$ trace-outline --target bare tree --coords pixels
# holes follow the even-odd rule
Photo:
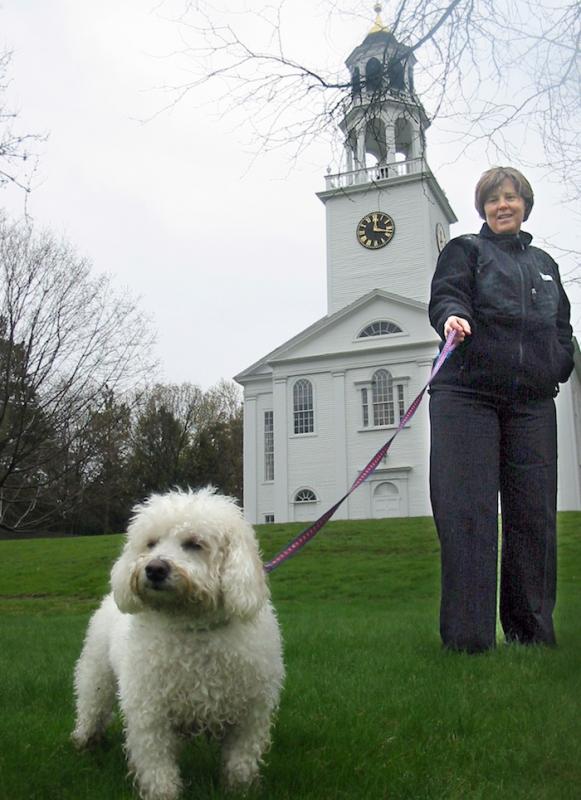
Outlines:
[[[227,421],[235,417],[240,413],[242,400],[240,388],[237,384],[230,380],[220,379],[217,384],[209,389],[204,396],[205,408],[205,423],[213,423]]]
[[[192,383],[178,384],[155,384],[141,393],[135,406],[130,448],[129,473],[136,498],[141,498],[153,491],[162,491],[178,485],[184,486],[192,481],[191,466],[191,447],[199,422],[203,400],[203,391]]]
[[[115,291],[108,277],[93,277],[88,261],[77,255],[69,245],[46,233],[36,235],[28,225],[0,218],[0,525],[16,529],[40,525],[57,512],[62,513],[65,500],[62,487],[67,475],[82,468],[79,461],[87,457],[85,443],[87,431],[95,414],[106,408],[107,399],[113,392],[117,397],[130,388],[150,369],[149,354],[152,337],[149,324],[132,299]]]
[[[579,197],[581,186],[578,132],[580,128],[580,69],[581,5],[575,0],[397,0],[382,12],[392,34],[411,56],[418,59],[416,88],[432,119],[438,119],[460,154],[476,143],[486,142],[491,160],[504,159],[524,167],[532,165],[524,153],[533,151],[531,138],[543,148],[543,167],[561,182],[569,197]],[[327,28],[348,22],[352,32],[369,30],[370,0],[352,0],[350,12],[336,0],[322,0],[312,7],[313,20],[305,19],[297,34],[295,4],[280,0],[257,10],[235,13],[224,4],[195,0],[166,0],[157,7],[172,15],[180,30],[183,46],[176,54],[190,74],[187,80],[171,87],[173,103],[194,95],[216,104],[221,112],[243,108],[262,149],[292,144],[297,152],[325,134],[335,136],[353,87],[340,60],[347,54],[338,52],[335,63],[325,64],[325,42],[320,49],[321,64],[308,63],[301,49],[301,28],[310,25],[317,14],[327,13]],[[383,66],[387,73],[391,65],[386,61]]]
[[[143,392],[135,411],[128,471],[135,497],[142,497],[152,491],[160,491],[176,486],[197,486],[212,483],[222,490],[241,496],[242,472],[242,408],[239,388],[233,382],[222,380],[205,392],[193,384],[157,384]]]
[[[34,144],[46,138],[38,134],[22,133],[15,130],[13,126],[18,114],[6,104],[5,96],[9,81],[8,75],[11,58],[11,53],[5,52],[0,55],[0,185],[12,184],[28,192],[30,177],[33,171],[36,159],[31,150]]]

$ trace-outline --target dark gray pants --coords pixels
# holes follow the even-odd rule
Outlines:
[[[495,646],[498,546],[498,493],[501,499],[502,535],[500,598],[500,620],[507,639],[528,643],[555,644],[555,637],[552,619],[556,596],[556,479],[557,461],[555,405],[552,399],[515,403],[501,402],[476,393],[467,394],[442,388],[433,391],[430,401],[431,436],[430,484],[432,506],[441,548],[441,593],[440,630],[443,643],[449,648],[478,652]]]

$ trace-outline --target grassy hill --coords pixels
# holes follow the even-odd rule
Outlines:
[[[248,796],[265,800],[381,800],[578,800],[581,777],[581,513],[568,512],[559,516],[559,598],[556,618],[559,648],[553,649],[499,646],[495,652],[476,657],[442,652],[438,638],[439,547],[431,519],[414,519],[332,522],[301,553],[271,574],[270,585],[283,630],[288,677],[261,787]],[[72,668],[79,653],[88,616],[107,588],[109,570],[123,542],[119,536],[0,542],[0,559],[4,567],[0,587],[0,651],[2,724],[0,728],[0,799],[5,800],[127,800],[135,796],[126,774],[120,724],[113,726],[106,747],[93,753],[75,754],[67,739],[72,725]],[[216,744],[199,741],[185,747],[183,771],[192,784],[185,797],[222,798],[217,780],[218,754]],[[275,554],[300,528],[296,525],[273,525],[258,528],[265,560]]]

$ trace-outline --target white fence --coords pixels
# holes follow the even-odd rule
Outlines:
[[[350,186],[387,180],[430,171],[425,158],[417,158],[408,160],[383,164],[377,164],[373,166],[341,173],[325,175],[326,189],[344,188]]]

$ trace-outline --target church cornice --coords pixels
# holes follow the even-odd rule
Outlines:
[[[352,195],[374,191],[379,187],[390,187],[422,180],[429,181],[436,181],[433,175],[427,167],[408,175],[389,175],[389,167],[401,166],[401,162],[393,162],[392,164],[381,167],[376,165],[372,167],[346,172],[330,174],[325,177],[326,183],[331,187],[315,194],[323,202],[339,193],[343,195]],[[387,177],[380,177],[382,168],[386,171]],[[377,172],[378,178],[372,177]]]
[[[395,465],[388,467],[378,467],[374,470],[374,474],[376,477],[380,475],[393,475],[397,473],[409,473],[413,471],[413,467],[408,465],[397,466]],[[359,473],[363,471],[364,467],[359,467],[358,470]],[[372,431],[377,429],[369,428],[371,429],[361,429],[364,430],[368,430]]]
[[[408,298],[379,289],[375,289],[330,315],[324,316],[302,331],[235,376],[233,380],[242,383],[251,378],[258,379],[266,374],[259,375],[258,370],[281,360],[281,356],[290,349],[306,341],[311,337],[319,333],[324,329],[333,325],[343,318],[353,313],[358,309],[378,297],[400,305],[414,308],[422,312],[427,317],[428,307],[426,303]],[[363,348],[358,348],[359,353],[363,352]]]
[[[431,363],[439,340],[435,332],[430,337],[398,339],[389,342],[384,339],[375,345],[371,342],[363,344],[357,341],[350,347],[320,353],[297,355],[285,355],[285,351],[305,341],[308,337],[299,335],[234,377],[237,382],[243,385],[257,385],[262,381],[290,377],[300,374],[306,367],[311,374],[329,372],[329,364],[337,360],[341,360],[341,371],[348,370],[361,366],[361,361],[370,355],[377,359],[378,353],[383,357],[389,351],[389,364],[410,363],[409,351],[431,349],[430,353],[418,355],[412,359],[416,365],[421,366]],[[427,316],[426,304],[418,304]],[[314,333],[312,327],[302,333]],[[316,367],[318,361],[322,366]],[[323,325],[316,330],[322,330]],[[323,322],[328,321],[325,317]]]
[[[323,353],[284,357],[271,359],[268,363],[273,369],[284,365],[288,367],[294,363],[313,363],[317,361],[330,360],[338,358],[343,359],[353,357],[353,364],[346,364],[345,369],[350,369],[361,364],[362,356],[371,354],[384,353],[389,349],[390,355],[389,360],[390,364],[398,363],[398,358],[393,358],[396,353],[402,353],[401,363],[410,363],[409,357],[405,352],[425,346],[435,347],[439,340],[435,333],[433,338],[423,340],[403,341],[399,339],[395,342],[389,344],[384,341],[375,347],[369,346],[359,347],[358,343],[354,343],[356,351],[351,348],[331,351]],[[319,371],[328,372],[328,366]],[[425,359],[420,360],[425,363]]]
[[[347,173],[328,174],[325,179],[328,188],[315,194],[324,203],[338,195],[349,196],[376,191],[384,187],[388,189],[395,186],[420,181],[426,182],[450,225],[458,221],[443,190],[423,158],[421,160],[426,166],[419,171],[406,175],[389,176],[389,167],[402,166],[399,161],[391,165],[377,166]],[[386,170],[389,177],[370,177],[377,173],[381,176],[380,169]]]

